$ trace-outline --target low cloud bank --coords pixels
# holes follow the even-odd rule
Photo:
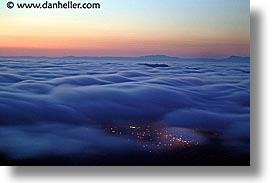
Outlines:
[[[219,63],[181,62],[155,62],[144,65],[125,61],[107,62],[99,62],[83,60],[41,60],[37,59],[23,60],[15,59],[11,60],[1,60],[0,79],[0,151],[14,158],[27,158],[51,154],[86,154],[90,155],[122,150],[126,151],[135,147],[127,142],[127,138],[111,136],[104,131],[104,126],[128,126],[132,124],[144,125],[151,124],[158,124],[167,128],[198,129],[219,132],[221,139],[240,142],[249,139],[249,100],[250,96],[249,87],[249,63],[229,63],[223,62]],[[149,67],[146,65],[165,65],[169,67]]]

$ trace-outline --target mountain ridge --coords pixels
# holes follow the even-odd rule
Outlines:
[[[77,59],[96,60],[125,60],[144,61],[146,60],[151,61],[186,61],[188,60],[193,61],[197,60],[204,61],[214,61],[214,60],[218,61],[222,60],[229,61],[239,61],[243,60],[248,61],[250,60],[250,57],[240,56],[235,56],[237,55],[227,57],[225,58],[209,58],[205,57],[197,58],[190,58],[176,57],[165,55],[145,55],[141,56],[132,57],[114,56],[66,56],[58,57],[38,56],[0,56],[0,58],[22,58],[26,59],[30,58],[49,59]]]

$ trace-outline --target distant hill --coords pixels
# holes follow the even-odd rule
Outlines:
[[[60,57],[48,57],[44,56],[40,57],[24,56],[9,57],[7,56],[0,56],[0,58],[18,58],[29,59],[33,58],[44,59],[73,59],[92,60],[119,60],[138,61],[228,61],[232,62],[247,61],[249,62],[250,61],[250,57],[232,56],[231,56],[227,58],[218,59],[216,58],[187,58],[173,57],[165,55],[144,55],[146,56],[134,57],[114,57],[110,56],[94,57],[87,56],[81,57],[72,56]]]
[[[172,57],[165,55],[145,55],[147,56],[142,56],[137,58],[143,60],[160,61],[168,61],[173,60],[171,61],[180,60],[183,58],[176,57]]]
[[[223,60],[228,61],[235,61],[233,62],[238,61],[250,61],[250,57],[245,57],[235,56],[231,56]]]

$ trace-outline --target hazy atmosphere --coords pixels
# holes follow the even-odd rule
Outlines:
[[[30,2],[14,1],[14,7],[7,8],[3,0],[0,4],[0,165],[163,165],[220,165],[224,166],[235,165],[250,166],[250,12],[248,0],[172,0],[167,1],[147,0],[101,0],[101,9],[17,9],[18,2],[29,3]]]
[[[146,0],[118,0],[114,1],[106,0],[100,0],[101,5],[101,9],[85,10],[73,10],[9,9],[6,8],[6,1],[0,1],[0,23],[1,27],[0,36],[0,55],[9,56],[66,56],[70,55],[79,56],[138,56],[152,54],[162,54],[181,57],[227,57],[233,55],[248,56],[250,47],[249,29],[250,25],[249,0],[174,0],[170,1]],[[12,2],[46,2],[42,0],[29,0],[23,1],[15,0]],[[68,2],[64,0],[60,2]]]

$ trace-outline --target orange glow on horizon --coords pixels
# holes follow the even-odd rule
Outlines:
[[[65,56],[69,55],[82,56],[136,56],[150,54],[164,54],[172,56],[185,57],[221,57],[235,55],[248,56],[250,52],[250,40],[248,11],[242,11],[235,8],[235,4],[240,2],[228,2],[232,10],[236,11],[237,15],[232,13],[226,15],[227,11],[217,12],[221,10],[212,11],[208,8],[216,8],[205,3],[193,5],[193,1],[188,1],[187,4],[182,1],[176,1],[179,5],[186,6],[190,2],[192,8],[198,9],[196,11],[184,12],[181,8],[173,6],[172,12],[160,11],[167,8],[166,3],[161,3],[153,10],[143,6],[144,4],[139,2],[134,5],[141,7],[137,8],[132,6],[130,2],[124,10],[126,14],[122,12],[116,11],[116,3],[112,2],[105,2],[111,6],[98,12],[82,11],[34,11],[29,10],[0,12],[0,23],[1,27],[0,36],[0,55],[7,56],[23,56],[27,55],[36,56]],[[205,5],[210,11],[202,11]],[[246,8],[250,4],[244,3]],[[151,11],[155,11],[154,15]]]
[[[36,55],[51,56],[62,56],[71,55],[80,56],[84,54],[86,56],[103,56],[107,55],[114,56],[135,56],[147,54],[157,54],[161,53],[173,56],[188,57],[192,57],[192,55],[201,56],[208,56],[221,57],[232,54],[233,55],[247,55],[250,49],[249,42],[235,37],[223,36],[227,38],[222,40],[222,36],[218,39],[214,39],[210,36],[207,37],[203,36],[188,36],[183,34],[180,39],[173,37],[158,35],[150,37],[134,35],[116,35],[100,34],[96,34],[81,36],[53,36],[49,35],[37,36],[22,36],[24,35],[16,36],[0,36],[1,40],[0,47],[0,55],[15,55],[20,56],[29,55],[38,56]]]

